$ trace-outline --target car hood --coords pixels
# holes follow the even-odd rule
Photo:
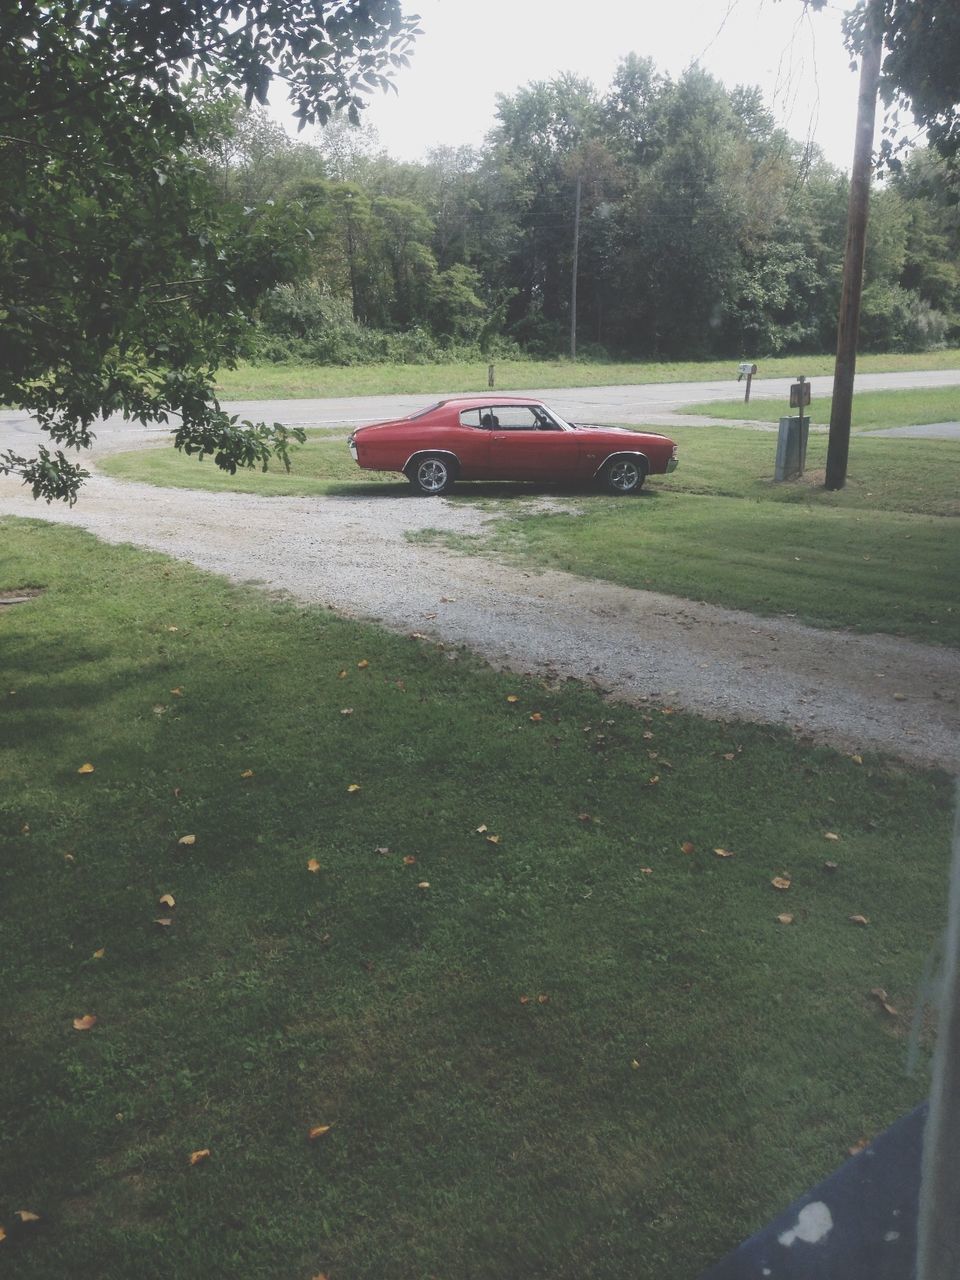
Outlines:
[[[574,425],[577,431],[600,432],[611,435],[636,437],[637,435],[669,440],[664,434],[644,429],[637,431],[624,427],[608,426],[600,424],[584,424],[578,423]]]

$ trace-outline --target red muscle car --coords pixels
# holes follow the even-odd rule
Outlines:
[[[663,435],[613,427],[573,426],[539,401],[517,396],[465,396],[446,399],[404,418],[361,426],[347,440],[353,457],[361,468],[404,473],[418,492],[431,496],[448,492],[456,480],[528,480],[575,483],[597,482],[614,494],[624,495],[638,491],[647,475],[671,472],[677,465],[677,444]]]

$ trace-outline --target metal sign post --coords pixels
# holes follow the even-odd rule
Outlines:
[[[805,376],[799,374],[797,382],[790,386],[790,407],[799,410],[800,417],[782,417],[779,422],[778,446],[775,467],[775,481],[781,481],[798,478],[804,474],[810,418],[803,416],[803,409],[811,403],[810,385]]]

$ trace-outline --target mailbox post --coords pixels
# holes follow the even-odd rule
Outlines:
[[[744,403],[749,403],[750,397],[752,378],[758,371],[758,367],[756,363],[748,362],[741,362],[738,366],[738,382],[746,378],[746,383]]]

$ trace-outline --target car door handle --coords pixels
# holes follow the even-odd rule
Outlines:
[[[495,441],[503,441],[508,437],[504,434],[494,434],[492,438]]]

